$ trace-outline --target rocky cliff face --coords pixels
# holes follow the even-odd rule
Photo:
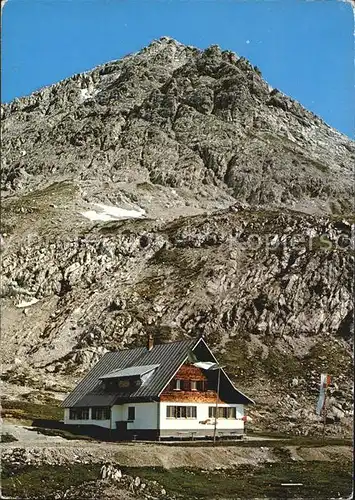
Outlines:
[[[79,75],[3,107],[3,185],[2,250],[3,344],[4,378],[14,383],[61,390],[90,367],[105,351],[144,343],[147,331],[163,342],[202,333],[225,362],[237,385],[256,399],[254,426],[317,432],[318,422],[313,410],[321,371],[329,371],[334,377],[331,419],[346,423],[351,416],[353,282],[352,211],[353,188],[351,171],[355,156],[354,144],[294,101],[267,85],[257,68],[235,54],[212,47],[203,52],[164,38],[135,54]],[[122,209],[131,209],[139,219],[126,221]],[[98,206],[111,208],[110,215],[99,214]],[[334,431],[347,427],[338,425]]]

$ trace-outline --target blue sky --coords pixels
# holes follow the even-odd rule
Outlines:
[[[2,101],[6,102],[72,75],[92,68],[97,65],[138,50],[154,39],[167,35],[181,42],[203,48],[215,44],[244,56],[261,69],[264,77],[270,84],[296,99],[331,125],[350,136],[354,136],[355,103],[354,94],[354,37],[353,14],[350,4],[334,0],[307,1],[303,0],[246,1],[226,0],[8,0],[2,12]]]

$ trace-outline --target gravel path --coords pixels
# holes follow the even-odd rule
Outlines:
[[[50,446],[51,443],[58,443],[69,442],[63,438],[59,436],[44,436],[43,434],[39,433],[29,426],[21,426],[13,424],[3,423],[1,427],[1,434],[5,434],[7,433],[15,437],[19,441],[14,441],[10,443],[5,443],[6,447],[10,446],[15,447],[25,444],[33,444],[37,445]],[[1,445],[4,446],[4,443]]]

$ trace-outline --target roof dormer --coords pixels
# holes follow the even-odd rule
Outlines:
[[[156,364],[155,365],[135,366],[113,371],[106,374],[102,375],[99,379],[104,382],[107,389],[112,389],[124,391],[131,391],[134,389],[136,389],[145,383],[153,374],[156,369],[161,365]]]

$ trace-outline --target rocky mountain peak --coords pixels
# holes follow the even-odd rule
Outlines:
[[[102,182],[151,182],[155,187],[180,188],[190,191],[195,198],[202,185],[207,188],[206,202],[214,208],[231,204],[233,199],[270,206],[287,206],[312,212],[345,212],[351,209],[349,201],[353,192],[351,170],[355,155],[354,145],[350,140],[333,130],[295,101],[269,86],[262,78],[260,71],[244,58],[213,45],[204,51],[186,46],[168,37],[162,37],[137,53],[127,56],[119,61],[112,61],[84,74],[77,75],[3,107],[3,183],[4,195],[66,177]]]

